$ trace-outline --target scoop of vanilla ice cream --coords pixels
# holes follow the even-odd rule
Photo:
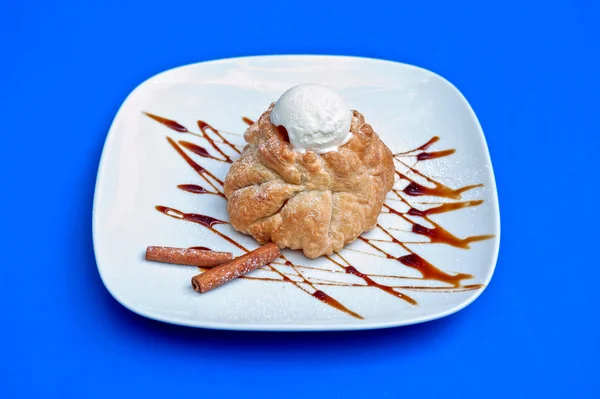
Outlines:
[[[295,150],[302,152],[309,150],[319,153],[335,151],[342,145],[349,141],[352,135],[350,131],[352,113],[342,97],[334,91],[324,86],[316,84],[303,84],[293,87],[283,93],[276,103],[270,114],[270,120],[273,125],[286,127],[290,141]]]

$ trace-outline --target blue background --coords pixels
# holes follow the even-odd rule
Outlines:
[[[0,398],[27,397],[126,397],[253,397],[386,397],[597,397],[599,387],[599,296],[598,217],[599,49],[599,7],[595,1],[416,1],[385,4],[374,0],[360,3],[319,1],[241,2],[158,1],[53,2],[0,0],[1,152],[2,183],[0,235],[3,244],[0,319]],[[92,247],[91,214],[96,171],[105,137],[118,107],[132,89],[147,78],[166,69],[190,63],[234,56],[281,53],[347,54],[390,59],[428,68],[452,81],[470,101],[486,133],[498,182],[503,232],[499,262],[491,285],[475,303],[453,316],[425,324],[387,330],[344,333],[250,333],[210,331],[172,326],[144,319],[123,308],[105,291],[97,271]]]

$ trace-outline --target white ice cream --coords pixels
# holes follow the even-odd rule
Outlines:
[[[311,150],[317,153],[323,153],[337,151],[339,147],[349,141],[351,137],[350,128],[352,117],[352,113],[342,97],[334,91],[324,86],[316,84],[303,84],[293,87],[282,94],[271,112],[270,120],[273,125],[286,127],[290,141],[295,150],[301,152]]]

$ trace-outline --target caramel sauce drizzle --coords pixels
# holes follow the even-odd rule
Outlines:
[[[223,181],[219,179],[206,169],[202,166],[197,163],[190,157],[185,152],[182,147],[169,137],[166,138],[171,145],[178,153],[188,164],[191,167],[195,170],[202,179],[212,187],[219,196],[225,197],[223,193],[220,190],[213,182],[213,181],[223,187]]]
[[[163,206],[155,206],[156,210],[168,216],[179,219],[199,224],[207,228],[212,232],[229,242],[246,253],[251,251],[227,235],[215,229],[213,226],[220,224],[229,224],[227,222],[205,215],[190,213],[185,213],[175,209]],[[353,317],[363,319],[363,317],[347,308],[332,297],[315,287],[312,282],[305,278],[303,274],[296,269],[296,277],[301,277],[303,281],[299,282],[293,280],[270,264],[266,267],[280,276],[282,281],[290,283],[323,302],[339,310],[344,312]],[[293,263],[290,262],[283,254],[279,256],[284,260],[286,266],[294,267]],[[312,291],[304,287],[302,284],[306,284],[314,290]],[[199,269],[204,270],[204,268]]]
[[[471,243],[492,238],[492,234],[459,238],[432,220],[429,216],[481,205],[484,200],[476,200],[452,202],[413,202],[409,198],[424,196],[443,198],[457,201],[461,199],[463,193],[483,185],[477,184],[453,189],[414,168],[419,162],[447,157],[455,153],[455,149],[428,151],[440,139],[437,135],[422,145],[409,151],[394,154],[394,159],[411,173],[425,180],[429,185],[419,183],[397,168],[396,176],[409,183],[401,190],[394,188],[392,192],[396,198],[389,198],[383,206],[384,212],[401,218],[412,226],[411,232],[428,238],[428,242],[408,242],[398,240],[389,230],[378,224],[377,228],[387,236],[387,240],[366,238],[362,236],[357,238],[373,249],[375,253],[350,248],[346,250],[393,260],[420,273],[421,278],[400,275],[368,274],[360,271],[340,253],[325,257],[334,268],[330,269],[293,263],[282,254],[281,261],[273,262],[262,269],[273,273],[273,277],[249,275],[240,277],[246,279],[291,284],[320,301],[357,319],[364,319],[318,287],[371,287],[402,300],[413,306],[418,302],[402,291],[447,292],[462,292],[483,288],[482,284],[462,284],[462,281],[475,277],[465,273],[449,273],[433,265],[410,248],[408,244],[443,244],[468,250]],[[241,145],[230,142],[216,129],[204,121],[196,121],[201,134],[192,132],[176,121],[144,112],[148,117],[177,132],[194,135],[208,142],[217,155],[211,154],[207,149],[189,141],[181,140],[177,142],[167,136],[168,142],[185,161],[214,191],[209,190],[197,184],[180,184],[177,188],[193,194],[210,194],[225,198],[222,191],[223,181],[190,157],[186,151],[201,157],[221,162],[231,163],[235,160],[218,144],[222,144],[239,154]],[[201,225],[244,252],[250,250],[214,227],[228,222],[205,215],[184,212],[165,206],[155,206],[158,211],[168,216]],[[359,284],[306,276],[301,270],[324,272],[328,274],[349,274],[361,279]],[[396,280],[404,279],[441,282],[448,286],[422,286],[392,283],[384,284],[376,280],[382,278]],[[380,242],[398,245],[406,254],[394,257],[380,246]],[[408,212],[399,212],[389,202],[400,202],[408,206]],[[416,209],[415,204],[438,204],[426,209]],[[433,227],[428,227],[412,219],[420,218]],[[255,122],[243,116],[242,121],[249,126]],[[415,163],[411,166],[405,162],[406,158],[413,158]],[[284,200],[279,211],[288,203]],[[284,272],[275,266],[287,268]],[[209,249],[205,247],[191,247],[198,249]],[[219,139],[214,139],[211,134]]]
[[[356,276],[364,280],[367,286],[375,287],[387,293],[405,301],[412,305],[417,305],[417,303],[414,299],[407,295],[397,291],[392,287],[379,283],[373,280],[370,276],[359,271],[346,260],[343,256],[338,253],[335,254],[348,265],[346,266],[336,261],[329,256],[325,256],[328,260],[334,263],[345,270],[347,274],[348,273]]]
[[[177,122],[169,119],[152,114],[146,112],[142,112],[149,117],[171,129],[181,133],[189,132],[188,129],[183,126]]]
[[[206,149],[188,141],[180,140],[178,144],[193,153],[202,157],[208,158],[229,163],[234,162],[228,157],[224,158],[226,159],[221,159],[217,157],[212,156]]]
[[[206,190],[205,188],[199,185],[193,184],[183,184],[176,186],[181,190],[196,194],[211,194],[218,195],[217,193]]]

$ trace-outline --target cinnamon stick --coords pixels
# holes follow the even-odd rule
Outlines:
[[[208,250],[204,250],[180,248],[156,246],[149,246],[146,250],[146,260],[183,265],[196,266],[203,266],[208,267],[220,265],[233,259],[233,254],[229,252],[217,252]]]
[[[254,270],[275,260],[280,254],[279,247],[273,243],[269,243],[218,267],[207,271],[192,278],[192,285],[195,291],[201,293],[205,293],[226,283],[242,275]]]

